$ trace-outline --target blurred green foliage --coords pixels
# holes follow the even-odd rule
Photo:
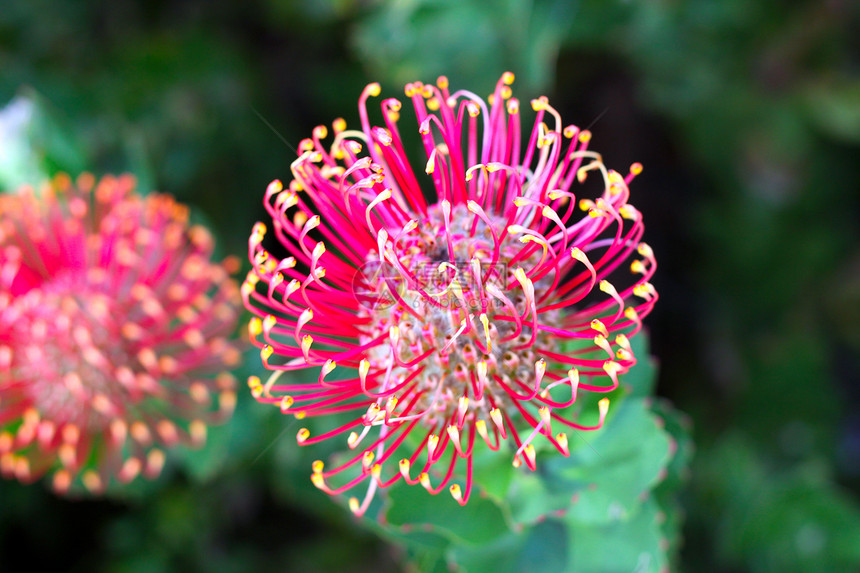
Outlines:
[[[39,488],[0,481],[0,571],[23,565],[82,571],[394,570],[409,557],[421,572],[450,561],[527,571],[537,562],[557,571],[576,561],[582,570],[627,571],[620,539],[656,545],[654,564],[680,546],[682,571],[856,571],[860,566],[856,540],[860,535],[860,386],[860,171],[856,162],[860,145],[860,9],[853,1],[561,0],[444,1],[268,0],[258,3],[191,0],[179,2],[7,0],[0,12],[0,189],[60,170],[133,171],[146,189],[172,192],[214,226],[222,252],[242,253],[268,181],[287,177],[294,143],[339,115],[355,123],[355,98],[366,82],[376,80],[393,89],[402,82],[448,74],[453,84],[484,94],[504,69],[515,71],[524,98],[545,92],[566,119],[591,128],[609,166],[641,159],[646,169],[633,186],[633,202],[645,215],[647,234],[661,265],[654,282],[663,297],[649,321],[655,353],[661,362],[658,392],[692,415],[697,452],[681,502],[670,494],[682,483],[680,461],[672,461],[660,486],[641,474],[652,494],[627,511],[627,519],[585,528],[573,512],[514,529],[509,480],[500,472],[474,510],[509,516],[500,522],[508,532],[490,546],[449,546],[449,537],[414,529],[408,552],[382,543],[308,482],[309,461],[325,453],[295,448],[295,424],[242,396],[234,424],[214,431],[208,450],[174,454],[171,474],[111,501],[61,501]],[[629,461],[669,434],[682,448],[673,460],[687,459],[691,451],[663,400],[649,405],[634,395],[625,399],[643,425],[642,442],[604,446],[630,448]],[[605,558],[592,563],[581,546],[605,547]],[[257,356],[249,355],[244,374],[257,373]],[[413,511],[432,498],[417,490]],[[684,515],[683,536],[672,534]]]

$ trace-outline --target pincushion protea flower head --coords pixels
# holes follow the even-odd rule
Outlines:
[[[300,146],[300,156],[291,164],[293,179],[286,189],[278,180],[269,185],[264,200],[278,242],[289,252],[281,259],[262,247],[267,225],[257,223],[248,242],[253,269],[241,288],[246,307],[257,316],[248,326],[267,368],[274,371],[265,382],[252,376],[248,384],[259,401],[274,404],[297,418],[352,412],[348,422],[316,436],[301,428],[297,442],[306,445],[341,436],[353,453],[331,467],[315,461],[311,479],[318,488],[334,494],[368,481],[364,500],[350,499],[351,510],[362,515],[377,490],[401,479],[436,493],[446,488],[460,504],[466,504],[472,489],[472,451],[482,441],[491,449],[509,448],[514,465],[535,469],[535,440],[546,440],[563,455],[569,455],[567,434],[560,429],[587,430],[602,426],[609,400],[600,400],[595,424],[577,423],[574,405],[579,393],[612,391],[635,361],[630,342],[658,297],[649,280],[657,267],[651,249],[642,241],[642,217],[628,202],[628,185],[642,167],[635,163],[625,175],[605,168],[600,155],[588,149],[591,133],[565,125],[544,96],[530,102],[536,116],[530,132],[520,130],[520,102],[512,96],[513,74],[505,73],[487,102],[465,90],[451,92],[444,76],[435,85],[407,84],[405,91],[416,112],[416,129],[427,157],[417,166],[409,162],[398,123],[402,103],[393,97],[381,100],[383,126],[371,126],[366,104],[381,93],[379,84],[369,84],[358,99],[362,130],[347,130],[342,119],[334,121],[332,144],[323,146],[329,130],[321,125]],[[313,367],[316,381],[301,383],[282,373]]]
[[[143,197],[134,193],[132,176],[106,177],[97,182],[87,173],[73,182],[61,175],[37,191],[30,188],[0,196],[0,471],[25,483],[51,473],[53,488],[63,494],[79,479],[88,490],[100,493],[112,477],[126,483],[140,474],[157,477],[165,460],[164,448],[183,442],[198,446],[205,440],[207,425],[229,417],[235,404],[234,379],[223,371],[237,363],[241,355],[231,339],[240,309],[238,287],[228,276],[237,261],[222,265],[211,262],[213,238],[202,226],[188,226],[188,209],[167,195],[153,194]]]

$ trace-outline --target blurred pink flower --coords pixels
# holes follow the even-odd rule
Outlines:
[[[133,192],[133,176],[105,177],[98,182],[86,173],[74,183],[64,174],[37,190],[29,188],[0,196],[0,473],[28,483],[50,472],[54,490],[64,494],[78,478],[90,492],[102,492],[112,475],[124,484],[140,474],[157,477],[166,459],[163,448],[183,443],[199,446],[205,441],[207,425],[230,417],[236,400],[233,377],[224,371],[237,364],[241,356],[231,337],[237,322],[239,306],[238,286],[227,275],[237,262],[211,263],[213,240],[206,228],[188,225],[188,209],[169,196],[154,194],[143,197]]]
[[[321,460],[313,464],[312,482],[333,495],[369,480],[363,500],[352,498],[349,505],[356,514],[365,512],[376,490],[402,479],[436,493],[447,487],[459,504],[466,504],[472,489],[472,452],[480,443],[498,451],[509,440],[514,465],[535,468],[535,440],[539,435],[564,455],[570,455],[564,426],[585,431],[603,425],[609,399],[599,400],[595,423],[579,423],[573,406],[579,392],[610,392],[636,360],[629,344],[658,297],[649,281],[657,266],[651,250],[642,240],[642,215],[628,203],[628,184],[643,167],[635,163],[626,176],[605,167],[599,154],[589,150],[590,132],[564,125],[544,96],[530,102],[536,116],[530,133],[520,131],[520,102],[511,96],[512,73],[504,73],[487,102],[463,89],[452,93],[444,76],[435,85],[409,84],[405,88],[418,120],[405,144],[398,125],[402,103],[393,97],[381,100],[383,126],[371,126],[366,101],[381,94],[379,84],[369,84],[358,99],[362,130],[347,130],[342,118],[333,122],[334,141],[326,148],[327,127],[320,126],[300,146],[287,189],[278,180],[270,184],[263,199],[276,235],[272,247],[288,254],[280,259],[263,247],[267,226],[258,222],[248,242],[253,267],[241,289],[247,308],[256,315],[248,327],[271,375],[266,382],[252,376],[248,383],[258,401],[275,404],[297,418],[352,412],[349,422],[317,435],[299,429],[298,444],[308,445],[342,435],[352,454],[328,468]],[[420,145],[427,154],[416,174],[405,150]],[[319,374],[308,383],[282,373],[310,368]],[[575,190],[585,216],[577,217]],[[464,480],[454,469],[464,460]]]

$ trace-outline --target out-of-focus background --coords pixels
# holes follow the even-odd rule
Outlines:
[[[860,119],[860,4],[847,0],[400,0],[391,2],[348,0],[231,2],[226,0],[136,1],[3,0],[0,11],[0,191],[61,171],[134,172],[142,190],[170,191],[215,230],[221,253],[243,254],[268,181],[287,178],[298,141],[338,116],[357,123],[356,98],[366,83],[379,80],[385,93],[401,95],[404,82],[448,76],[452,85],[488,95],[503,70],[516,72],[515,94],[524,101],[545,93],[567,122],[590,128],[608,166],[624,171],[635,160],[646,166],[633,185],[631,202],[642,212],[660,267],[653,282],[663,298],[647,321],[661,369],[658,393],[692,416],[697,451],[682,499],[686,514],[680,569],[688,572],[860,571]],[[233,424],[213,431],[210,449],[172,455],[187,458],[157,481],[106,501],[58,500],[44,486],[0,482],[0,571],[26,567],[89,572],[397,571],[402,554],[352,519],[308,481],[310,455],[294,445],[295,423],[255,404],[244,391]],[[260,372],[253,352],[238,376]]]

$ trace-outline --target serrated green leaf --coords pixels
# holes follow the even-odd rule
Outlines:
[[[570,501],[576,500],[567,511],[570,519],[583,523],[604,523],[613,519],[624,519],[635,511],[642,498],[657,481],[669,458],[669,437],[646,406],[644,399],[632,398],[624,401],[618,408],[611,424],[606,424],[601,430],[573,435],[588,441],[587,446],[576,449],[569,458],[549,455],[538,461],[538,471],[531,474],[515,476],[509,497],[513,519],[517,522],[528,523],[549,512],[566,508]]]
[[[695,448],[690,436],[691,424],[689,417],[673,408],[670,403],[664,400],[656,400],[652,406],[652,411],[659,416],[664,425],[664,429],[670,436],[672,440],[672,457],[666,467],[666,476],[658,486],[658,490],[669,492],[675,492],[689,476],[689,467]]]
[[[500,508],[488,499],[473,495],[466,506],[462,507],[445,491],[435,497],[419,486],[410,486],[401,483],[389,488],[384,517],[386,523],[395,526],[407,526],[414,529],[437,532],[456,542],[470,544],[480,544],[489,542],[509,531],[505,517]]]
[[[575,521],[567,520],[569,540],[569,558],[566,570],[578,573],[616,573],[621,572],[656,573],[665,569],[668,565],[668,559],[665,553],[666,543],[660,530],[659,519],[660,508],[654,500],[647,500],[629,520],[625,521],[620,520],[606,525],[584,524]]]
[[[568,558],[568,535],[564,525],[560,520],[551,519],[526,528],[519,532],[511,532],[489,544],[478,547],[454,547],[450,553],[452,562],[468,573],[481,573],[487,571],[498,573],[532,573],[554,571],[564,571]]]
[[[657,375],[657,361],[650,353],[650,344],[647,334],[642,332],[632,338],[630,342],[633,353],[638,362],[625,374],[619,376],[621,386],[631,388],[630,397],[645,397],[653,394],[656,385]]]

